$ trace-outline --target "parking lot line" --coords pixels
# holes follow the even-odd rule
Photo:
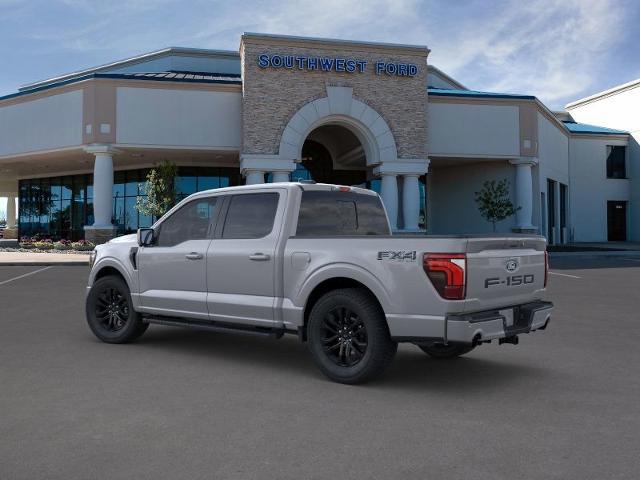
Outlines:
[[[549,271],[549,274],[555,275],[568,277],[578,279],[579,279],[583,277],[573,275],[560,273]]]
[[[11,278],[7,280],[0,282],[0,286],[11,282],[20,279],[24,278],[49,269],[53,267],[49,266],[48,266],[16,277]]]
[[[640,262],[640,259],[636,258],[622,258],[625,260],[636,262]]]

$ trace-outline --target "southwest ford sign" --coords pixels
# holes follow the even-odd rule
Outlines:
[[[418,67],[414,64],[379,61],[374,62],[372,67],[368,67],[368,61],[355,59],[351,59],[328,57],[314,57],[271,54],[262,54],[258,56],[258,67],[263,68],[284,69],[310,71],[339,72],[354,74],[360,74],[365,72],[368,68],[372,68],[376,75],[382,75],[412,77],[418,74]]]

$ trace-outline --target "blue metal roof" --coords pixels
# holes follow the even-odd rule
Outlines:
[[[603,127],[580,123],[568,121],[563,121],[564,125],[568,128],[571,133],[588,134],[620,135],[625,135],[630,133],[623,130],[619,130]]]
[[[203,72],[196,72],[171,70],[166,72],[138,72],[119,74],[117,78],[140,79],[162,80],[169,81],[202,81],[218,83],[241,83],[241,76],[238,74],[227,74]],[[99,73],[95,75],[101,77],[114,74]]]
[[[500,98],[523,99],[532,100],[536,98],[535,96],[518,94],[505,93],[489,92],[469,90],[445,89],[428,87],[428,95],[444,96],[463,97],[492,98]]]
[[[171,71],[167,72],[133,73],[94,73],[57,82],[3,96],[0,96],[0,101],[7,99],[19,97],[46,90],[95,78],[142,80],[193,83],[226,84],[242,84],[240,75],[192,72],[184,72]]]

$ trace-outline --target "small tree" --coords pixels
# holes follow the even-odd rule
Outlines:
[[[479,192],[475,192],[475,200],[478,205],[478,209],[482,217],[492,224],[494,233],[496,230],[496,223],[502,221],[516,213],[521,207],[515,207],[509,197],[509,185],[508,180],[504,179],[497,182],[494,180],[484,182],[483,187]]]
[[[144,189],[146,197],[137,197],[136,209],[144,215],[155,217],[159,217],[163,215],[176,204],[176,197],[175,178],[177,174],[177,167],[174,163],[164,160],[161,164],[150,170],[146,177],[147,183]]]

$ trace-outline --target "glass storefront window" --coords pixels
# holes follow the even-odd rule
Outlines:
[[[34,236],[49,237],[55,240],[60,239],[78,240],[84,237],[84,225],[93,225],[93,176],[89,174],[71,176],[21,180],[19,186],[19,227],[21,236]],[[149,227],[155,219],[139,213],[135,207],[138,196],[144,197],[148,169],[115,171],[113,193],[113,222],[119,234],[135,232],[138,227]],[[240,175],[237,168],[210,168],[180,167],[176,181],[179,186],[181,197],[198,191],[240,184]]]
[[[68,176],[67,177],[63,177],[62,182],[61,190],[62,192],[62,197],[61,195],[62,200],[69,200],[72,198],[73,194],[73,178]]]
[[[198,191],[213,189],[221,187],[220,182],[220,177],[210,176],[202,176],[198,178]]]
[[[135,208],[137,197],[125,197],[125,231],[134,231],[138,229],[138,212],[136,208]]]
[[[179,198],[183,198],[197,191],[197,176],[178,176],[175,180],[175,185],[177,194]]]
[[[123,198],[125,195],[125,171],[118,171],[114,173],[113,193],[114,197]]]

